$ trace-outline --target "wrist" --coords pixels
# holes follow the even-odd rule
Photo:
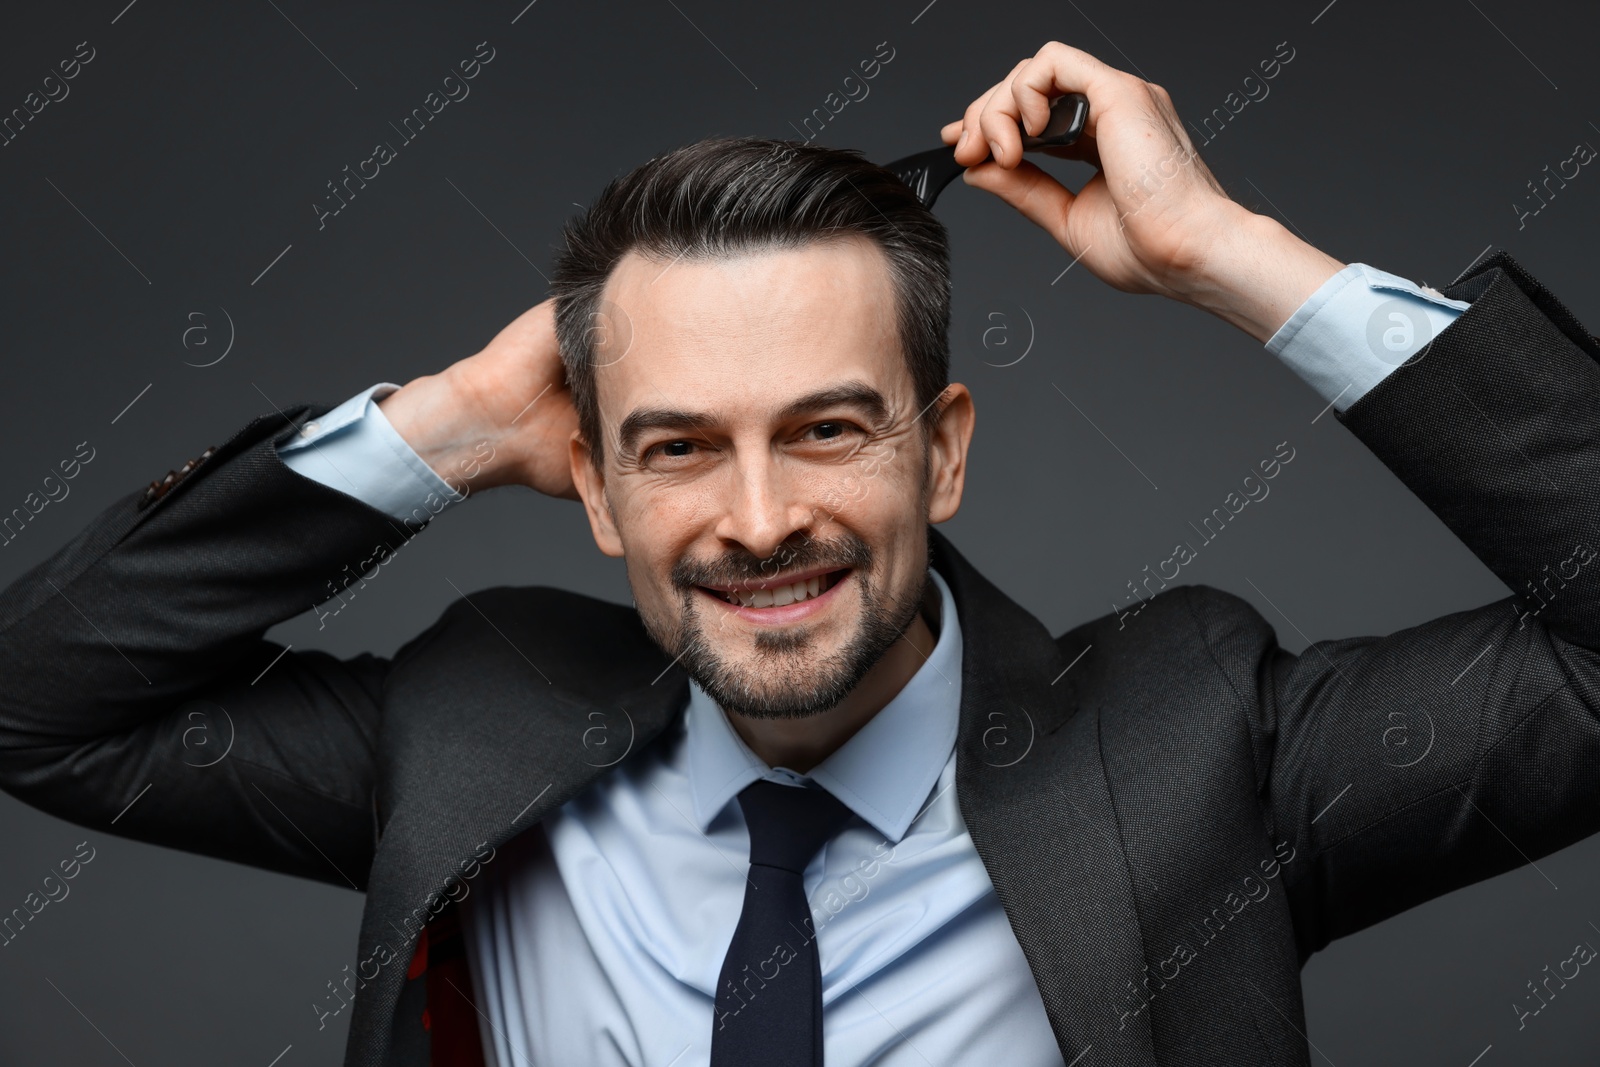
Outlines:
[[[1209,225],[1216,237],[1205,256],[1171,286],[1177,298],[1223,319],[1265,344],[1298,307],[1346,264],[1309,244],[1271,217],[1255,213],[1230,200],[1224,204]]]
[[[485,416],[474,394],[463,386],[450,367],[436,374],[418,377],[376,403],[395,431],[439,477],[464,496],[471,489],[484,489],[510,482],[507,450],[501,429]]]

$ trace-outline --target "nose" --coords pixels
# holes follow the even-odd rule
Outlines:
[[[817,510],[806,503],[803,488],[769,453],[731,465],[727,502],[715,526],[716,535],[725,542],[738,544],[762,560],[772,558],[784,543],[798,532],[808,532],[816,520]]]

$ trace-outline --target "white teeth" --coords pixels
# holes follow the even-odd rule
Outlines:
[[[723,597],[731,603],[745,607],[763,608],[785,606],[819,596],[831,585],[826,576],[817,576],[787,585],[760,589],[739,589],[722,592]]]

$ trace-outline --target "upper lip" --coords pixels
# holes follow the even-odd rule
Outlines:
[[[808,570],[772,578],[748,579],[726,584],[705,584],[700,587],[722,592],[745,591],[776,588],[847,569],[839,566],[822,566]]]

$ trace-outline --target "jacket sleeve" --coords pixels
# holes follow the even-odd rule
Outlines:
[[[296,651],[262,638],[268,628],[319,604],[396,551],[420,529],[289,469],[275,451],[303,419],[324,414],[327,405],[301,405],[254,420],[161,493],[140,489],[114,502],[69,543],[0,592],[0,787],[36,808],[90,828],[363,890],[375,845],[374,779],[384,685],[390,668],[426,643],[439,624],[404,646],[393,660],[366,654],[343,660],[321,651]]]
[[[1517,595],[1383,636],[1318,641],[1296,656],[1279,647],[1270,624],[1245,600],[1216,590],[1191,588],[1190,605],[1247,718],[1263,815],[1275,840],[1291,840],[1309,861],[1285,866],[1301,961],[1327,943],[1444,893],[1527,863],[1600,831],[1600,405],[1600,342],[1504,251],[1496,253],[1445,292],[1472,305],[1425,350],[1336,416]]]

